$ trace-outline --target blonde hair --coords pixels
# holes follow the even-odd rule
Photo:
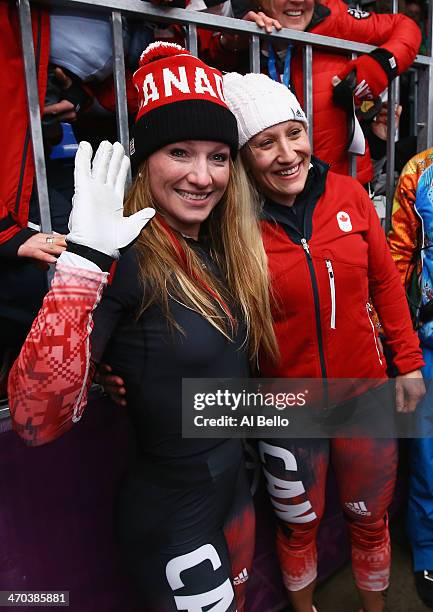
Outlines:
[[[198,256],[181,234],[170,229],[158,215],[142,231],[136,243],[140,270],[140,278],[145,288],[140,314],[154,303],[159,303],[169,323],[183,332],[170,313],[169,297],[179,302],[203,316],[209,323],[231,341],[238,326],[227,305],[234,302],[246,326],[246,340],[251,364],[256,362],[259,350],[269,358],[275,359],[279,352],[273,328],[270,304],[267,259],[261,238],[258,220],[258,201],[253,195],[242,161],[238,158],[236,162],[231,162],[229,182],[225,194],[201,228],[209,236],[213,257],[225,279],[226,286],[209,270],[203,267]],[[148,206],[158,207],[151,194],[147,161],[145,161],[134,181],[125,203],[125,214],[129,215]]]

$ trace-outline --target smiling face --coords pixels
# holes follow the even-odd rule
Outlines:
[[[213,209],[220,201],[228,185],[230,168],[230,150],[228,146],[221,143],[206,141],[184,141],[168,145],[149,156],[148,163],[149,186],[158,210],[172,228],[190,237],[197,238],[201,223],[207,219]]]
[[[262,4],[264,12],[269,16],[279,21],[284,28],[290,28],[300,31],[304,31],[309,24],[312,18],[315,4],[314,0],[265,0]]]
[[[296,197],[304,188],[308,173],[311,156],[311,149],[309,139],[304,124],[298,121],[287,121],[266,129],[253,137],[245,147],[244,159],[255,180],[258,188],[264,195],[277,203],[289,206],[293,205]]]

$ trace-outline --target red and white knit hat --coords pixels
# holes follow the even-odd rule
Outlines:
[[[234,158],[238,147],[238,135],[236,119],[228,107],[224,97],[222,75],[217,69],[210,67],[185,49],[174,43],[155,42],[149,45],[141,55],[139,69],[134,73],[133,82],[138,91],[139,106],[130,146],[131,163],[134,169],[149,155],[168,144],[185,140],[204,140],[222,142],[228,145]]]

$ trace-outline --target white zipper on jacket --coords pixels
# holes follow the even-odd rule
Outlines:
[[[336,301],[335,286],[335,282],[334,273],[331,260],[327,259],[326,258],[325,263],[327,268],[329,280],[331,300],[331,323],[330,325],[331,329],[336,329]]]
[[[373,335],[375,346],[380,364],[383,365],[383,361],[382,359],[380,350],[378,345],[376,333],[374,324],[371,317],[371,312],[372,308],[371,304],[368,301],[366,304],[367,317],[368,316],[370,324],[372,328]]]
[[[303,248],[309,257],[311,257],[309,246],[307,241],[305,238],[301,238],[301,243]]]

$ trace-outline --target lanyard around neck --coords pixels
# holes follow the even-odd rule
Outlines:
[[[276,54],[270,42],[268,48],[268,71],[269,75],[274,81],[281,82],[287,87],[290,88],[290,68],[292,51],[293,45],[289,43],[287,49],[284,62],[284,70],[283,75],[281,79],[277,69],[277,61]]]

